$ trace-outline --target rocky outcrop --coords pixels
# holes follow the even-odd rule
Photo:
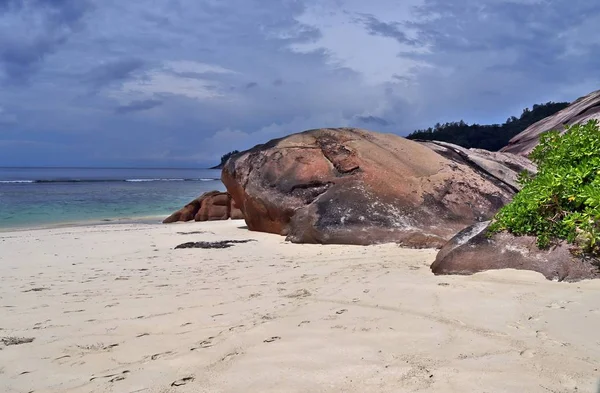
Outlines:
[[[598,90],[578,99],[564,109],[532,125],[522,132],[511,139],[508,145],[499,151],[503,152],[516,154],[527,157],[538,143],[540,135],[545,132],[553,130],[563,131],[565,126],[576,124],[581,124],[593,119],[600,119],[600,90]]]
[[[212,191],[203,194],[199,197],[187,204],[181,209],[164,220],[163,223],[171,223],[180,221],[185,222],[193,220],[201,221],[226,220],[230,218],[235,219],[244,219],[240,209],[234,204],[233,200],[229,194],[225,192],[216,191]]]
[[[439,252],[431,268],[434,274],[460,274],[464,275],[494,269],[508,269],[530,270],[542,273],[548,280],[569,281],[576,281],[585,279],[600,278],[599,260],[589,257],[576,257],[570,251],[570,246],[564,242],[558,244],[546,250],[540,250],[536,244],[536,238],[531,236],[515,236],[505,232],[494,234],[490,237],[486,236],[489,222],[482,222],[467,228],[460,232],[445,245]]]
[[[244,215],[240,208],[238,207],[233,199],[231,199],[231,203],[230,216],[231,220],[244,219]]]
[[[231,202],[231,198],[228,193],[213,192],[201,199],[199,209],[194,217],[194,221],[202,221],[225,220],[229,219],[229,214]]]
[[[536,166],[528,159],[524,157],[510,153],[491,152],[483,149],[467,149],[463,147],[446,142],[434,141],[419,141],[424,145],[430,148],[445,157],[454,161],[462,161],[466,164],[471,166],[476,170],[484,173],[509,186],[516,192],[521,189],[517,181],[519,174],[524,171],[532,173],[538,172]]]
[[[243,212],[249,229],[285,235],[291,242],[310,243],[366,244],[393,242],[415,247],[440,247],[461,229],[476,222],[490,219],[497,210],[510,200],[515,191],[514,179],[518,170],[529,165],[524,161],[467,151],[454,145],[422,144],[391,134],[383,134],[352,128],[310,130],[266,143],[232,157],[226,164],[222,173],[222,180],[231,195]]]

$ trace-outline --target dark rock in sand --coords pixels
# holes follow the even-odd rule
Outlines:
[[[511,139],[508,145],[499,151],[517,154],[523,156],[528,156],[539,142],[539,138],[542,133],[552,130],[564,131],[564,125],[583,124],[590,120],[595,119],[600,120],[600,90],[598,90],[578,99],[562,110],[553,115],[539,121],[535,123],[522,132]]]
[[[239,209],[235,207],[231,197],[227,192],[214,191],[210,191],[193,200],[178,211],[174,213],[163,221],[163,223],[171,223],[180,221],[185,222],[193,220],[201,221],[226,220],[230,218],[235,219],[243,219],[243,215]]]
[[[536,244],[536,238],[531,236],[522,236],[518,237],[506,232],[498,233],[489,238],[486,235],[489,222],[482,222],[467,228],[460,232],[445,245],[439,252],[430,269],[437,275],[445,274],[466,275],[488,270],[513,268],[514,269],[535,271],[544,275],[548,280],[569,281],[576,281],[585,279],[600,278],[599,260],[589,257],[576,257],[570,251],[571,246],[563,241],[548,249],[540,250]]]
[[[19,345],[33,342],[36,338],[26,337],[18,337],[11,336],[7,337],[3,337],[0,341],[6,346],[8,346]]]
[[[235,244],[246,243],[256,241],[256,240],[251,239],[249,240],[229,240],[213,242],[207,242],[203,241],[197,242],[189,242],[181,244],[175,247],[175,249],[197,248],[208,249],[220,249],[232,247]]]
[[[243,213],[249,229],[285,235],[291,242],[306,243],[367,244],[394,242],[415,247],[440,247],[461,229],[476,222],[490,219],[496,211],[510,200],[515,191],[513,183],[515,168],[502,164],[502,176],[495,177],[490,169],[484,170],[473,161],[469,162],[453,147],[417,143],[392,134],[384,134],[349,128],[310,130],[260,145],[229,159],[222,172],[222,181]],[[486,156],[486,160],[500,166],[502,159],[492,160]],[[437,153],[442,148],[446,154]],[[517,169],[528,165],[521,163]]]

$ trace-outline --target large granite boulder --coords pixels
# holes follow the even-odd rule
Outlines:
[[[215,191],[211,191],[203,194],[199,197],[184,206],[184,207],[165,219],[162,223],[185,222],[193,220],[198,221],[206,221],[234,219],[244,219],[243,215],[238,207],[234,203],[230,195],[225,192]]]
[[[489,159],[489,163],[495,162],[504,174],[499,177],[466,159],[451,146],[422,144],[391,134],[384,134],[349,128],[311,130],[268,142],[236,155],[228,160],[222,172],[222,181],[243,213],[249,229],[285,235],[291,242],[306,243],[367,244],[394,242],[413,247],[440,247],[461,229],[476,222],[490,219],[498,209],[509,201],[516,190],[512,182],[503,179],[516,177],[515,169],[497,160]],[[514,164],[520,170],[527,163],[523,161],[524,165]]]
[[[548,280],[567,281],[576,281],[584,279],[600,278],[599,260],[587,256],[577,257],[570,252],[571,246],[564,242],[558,244],[548,249],[542,250],[537,247],[535,237],[529,236],[515,236],[507,232],[497,233],[488,238],[487,231],[489,222],[481,222],[467,228],[460,232],[441,249],[431,267],[434,274],[450,274],[465,275],[493,269],[508,269],[530,270],[542,273]]]
[[[586,123],[588,120],[596,119],[600,120],[600,90],[598,90],[578,99],[562,110],[553,115],[543,119],[535,123],[522,132],[511,139],[508,145],[501,149],[500,152],[514,153],[523,156],[528,156],[538,143],[540,135],[545,132],[553,130],[564,131],[564,126]]]

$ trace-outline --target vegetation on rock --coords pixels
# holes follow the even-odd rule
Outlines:
[[[519,181],[523,187],[510,203],[499,211],[490,227],[490,234],[505,230],[517,235],[531,235],[537,237],[539,247],[544,248],[557,240],[565,240],[576,245],[575,251],[600,255],[600,130],[597,120],[591,120],[585,124],[569,126],[563,135],[557,131],[552,131],[542,134],[539,144],[529,156],[538,166],[538,173],[534,176],[522,174]]]
[[[227,153],[223,155],[222,155],[221,159],[220,164],[216,166],[211,168],[212,169],[222,169],[229,158],[234,155],[240,152],[238,150],[234,150],[232,151]]]
[[[415,131],[407,136],[408,139],[431,140],[444,141],[468,148],[479,148],[491,151],[496,151],[507,145],[511,138],[523,131],[531,125],[567,107],[570,103],[562,102],[559,103],[549,102],[544,104],[533,105],[533,109],[525,108],[519,118],[512,116],[503,124],[484,125],[476,124],[469,125],[463,121],[440,124],[436,124],[434,128]]]

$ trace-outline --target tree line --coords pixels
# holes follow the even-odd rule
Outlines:
[[[523,131],[531,125],[547,117],[552,115],[568,106],[568,102],[547,102],[547,103],[533,105],[533,109],[525,108],[519,118],[511,116],[502,124],[483,125],[477,124],[467,124],[463,120],[456,122],[449,122],[442,124],[438,123],[433,127],[415,131],[407,136],[408,139],[419,140],[434,140],[447,142],[462,146],[466,148],[479,148],[491,151],[496,151],[507,145],[510,139]]]

